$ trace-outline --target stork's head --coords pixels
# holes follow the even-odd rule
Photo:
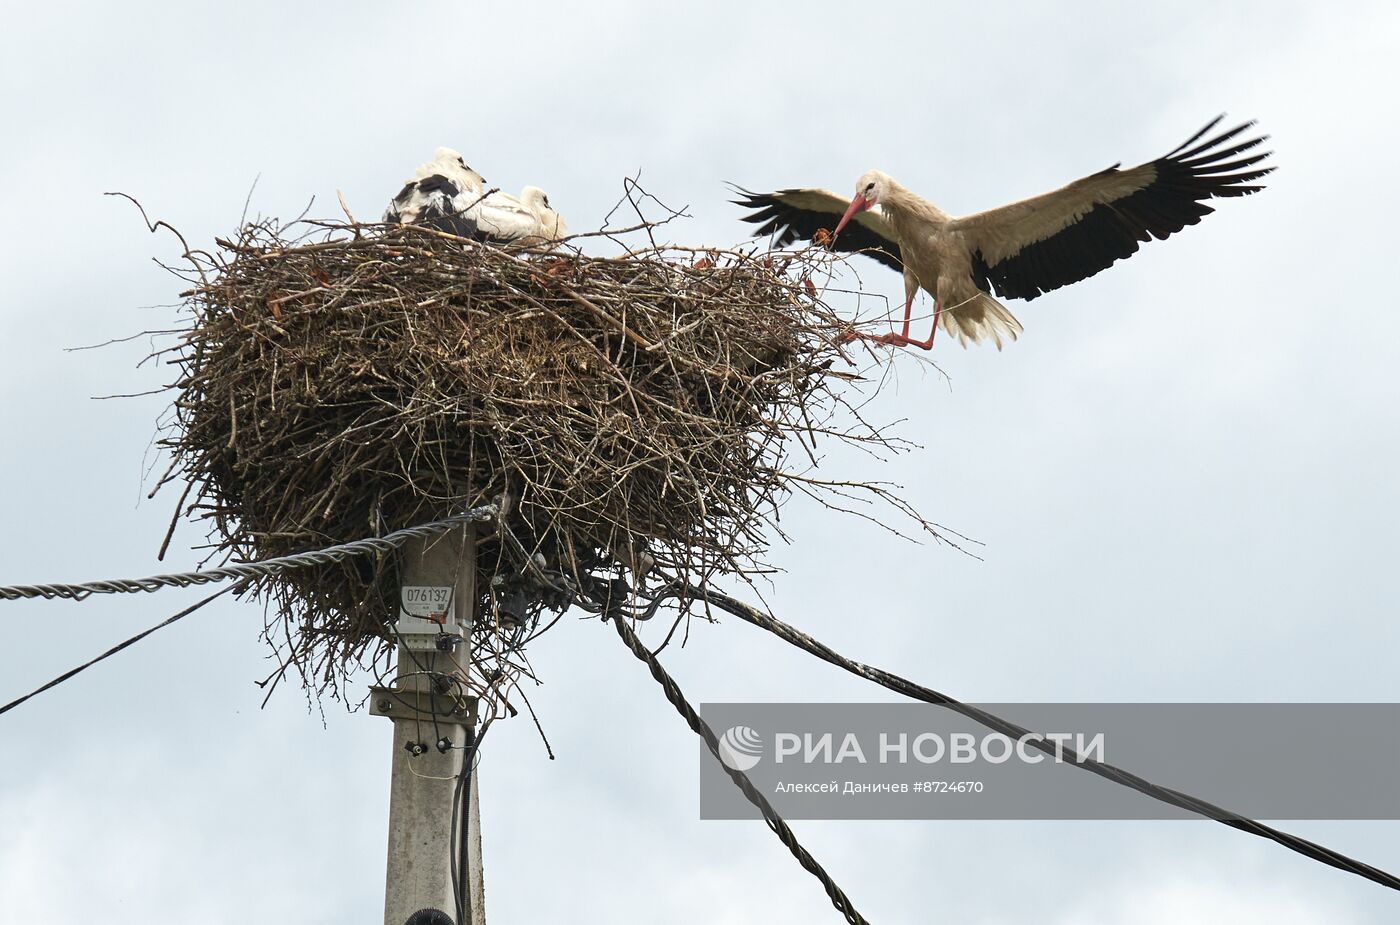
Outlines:
[[[523,205],[537,214],[543,210],[552,211],[547,194],[541,188],[533,186],[525,186],[522,190],[520,199]]]
[[[434,153],[434,162],[440,165],[450,173],[455,169],[460,169],[478,185],[485,185],[485,180],[465,162],[464,158],[456,150],[446,147],[438,147]]]
[[[436,148],[434,154],[434,160],[444,164],[455,164],[466,169],[467,166],[462,156],[455,150],[444,146]]]
[[[567,236],[567,229],[561,216],[553,210],[548,196],[542,189],[532,186],[527,186],[522,189],[520,201],[536,218],[548,238],[556,241]]]
[[[881,171],[871,170],[862,175],[857,183],[856,192],[836,228],[835,233],[839,234],[846,224],[858,213],[869,210],[884,199],[889,189],[890,177]]]

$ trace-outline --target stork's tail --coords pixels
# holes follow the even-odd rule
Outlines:
[[[1005,342],[1015,341],[1023,329],[1017,318],[1000,302],[989,294],[983,292],[961,302],[945,306],[939,316],[943,329],[951,335],[956,336],[965,348],[969,342],[993,341],[999,351]]]

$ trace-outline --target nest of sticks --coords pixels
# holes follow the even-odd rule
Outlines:
[[[172,420],[162,442],[174,459],[163,483],[181,476],[189,483],[177,513],[207,522],[216,559],[253,562],[430,522],[485,504],[500,504],[503,514],[478,544],[477,626],[498,629],[502,588],[518,588],[531,560],[585,588],[589,582],[699,582],[760,572],[784,500],[795,491],[832,499],[868,492],[899,504],[879,486],[816,479],[817,440],[827,437],[864,444],[877,452],[892,445],[844,400],[840,333],[847,327],[823,303],[812,277],[825,278],[832,257],[824,252],[704,251],[648,245],[619,257],[589,257],[568,246],[546,253],[474,243],[426,228],[259,221],[246,224],[214,253],[185,254],[197,266],[184,302],[193,319],[165,355],[179,370]],[[364,660],[386,653],[398,607],[398,563],[386,556],[293,571],[252,589],[268,603],[268,637],[309,686],[322,691]],[[529,622],[563,601],[533,594]]]

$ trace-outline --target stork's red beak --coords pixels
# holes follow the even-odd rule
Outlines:
[[[845,226],[857,213],[865,211],[869,209],[871,204],[862,193],[858,193],[852,200],[835,229],[835,235],[838,235]]]

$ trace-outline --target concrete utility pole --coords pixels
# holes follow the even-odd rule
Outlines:
[[[371,714],[392,718],[394,730],[384,925],[403,925],[412,912],[430,907],[445,911],[460,925],[484,925],[484,893],[476,773],[471,773],[470,811],[454,830],[452,819],[457,780],[464,768],[465,745],[474,739],[476,703],[463,701],[460,688],[435,689],[433,677],[465,672],[475,597],[475,526],[468,525],[431,539],[411,541],[404,547],[399,621],[398,680],[391,688],[372,688]],[[467,849],[467,870],[462,885],[464,909],[459,919],[453,896],[452,866],[464,841]],[[462,642],[447,648],[446,636],[460,635]]]

